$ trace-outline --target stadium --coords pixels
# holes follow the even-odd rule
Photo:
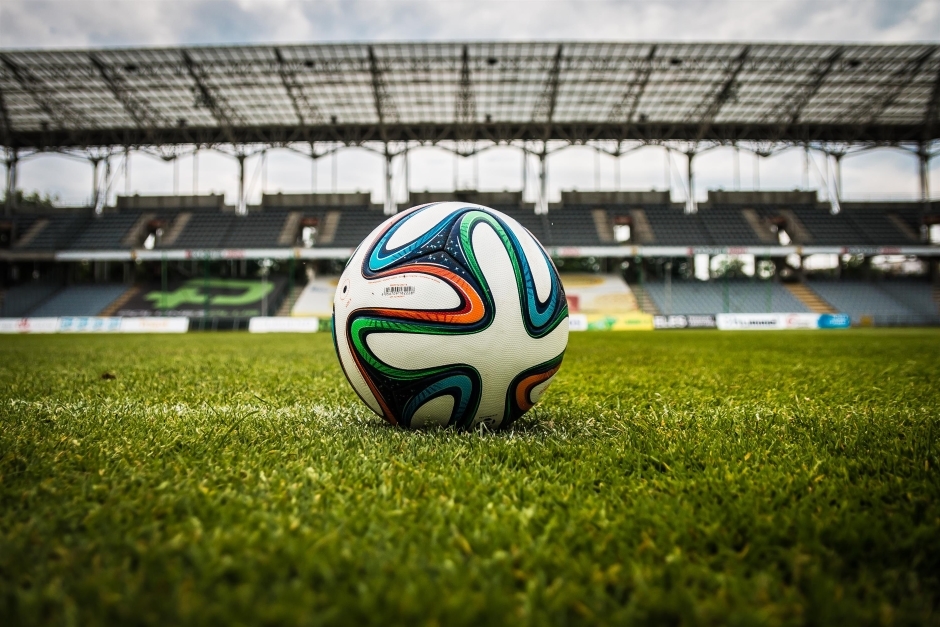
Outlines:
[[[193,46],[0,51],[0,135],[6,151],[7,184],[0,230],[0,374],[4,425],[0,439],[0,612],[14,623],[410,623],[657,624],[936,623],[940,609],[940,524],[937,431],[940,304],[940,208],[930,195],[930,163],[940,139],[940,48],[936,44],[632,43],[534,41]],[[542,402],[507,432],[410,432],[383,425],[345,387],[328,332],[336,280],[359,243],[387,218],[411,206],[453,200],[490,206],[515,219],[543,244],[562,276],[573,332],[563,368]],[[383,158],[385,190],[269,193],[249,203],[247,159],[280,148],[318,161],[353,146]],[[220,150],[234,158],[238,195],[120,194],[113,188],[136,150],[169,156]],[[580,146],[614,159],[643,149],[666,163],[668,184],[549,192],[552,155]],[[518,150],[518,189],[412,190],[411,155],[431,147],[468,160],[495,148]],[[717,148],[764,158],[790,150],[802,154],[805,183],[799,189],[713,189],[696,196],[696,159]],[[916,156],[919,198],[863,201],[842,198],[843,158],[873,150],[902,150]],[[87,205],[65,207],[17,188],[20,162],[51,152],[87,158],[94,176]],[[305,335],[253,335],[247,331],[305,331]]]

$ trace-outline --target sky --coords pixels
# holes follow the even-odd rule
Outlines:
[[[3,0],[0,4],[0,49],[223,44],[395,41],[499,40],[872,42],[940,42],[940,0],[311,0]],[[247,160],[249,202],[258,202],[261,192],[306,192],[334,190],[340,191],[371,190],[376,203],[385,197],[381,158],[360,149],[349,149],[311,164],[310,160],[281,149]],[[660,147],[644,148],[618,160],[581,146],[559,152],[549,158],[549,199],[557,201],[561,189],[613,189],[618,176],[621,189],[672,189],[674,200],[684,199],[684,157],[677,155],[668,160]],[[522,158],[518,150],[500,147],[473,158],[459,159],[437,148],[413,151],[409,168],[412,189],[446,190],[478,186],[485,190],[520,189],[522,182]],[[736,178],[734,150],[720,148],[695,158],[696,198],[704,199],[708,189],[793,189],[805,185],[807,172],[802,151],[794,150],[759,161],[748,153],[740,153]],[[848,199],[917,198],[917,160],[912,154],[895,149],[879,149],[843,159],[843,197]],[[22,161],[17,172],[20,189],[56,195],[65,203],[85,203],[91,194],[92,170],[87,160],[44,154]],[[119,160],[115,162],[110,197],[117,193],[164,194],[193,192],[193,158],[187,155],[173,164],[140,152],[131,154],[129,181]],[[237,194],[237,162],[215,151],[202,151],[198,158],[198,193],[224,193],[232,205]],[[819,155],[808,166],[809,187],[821,188],[828,166]],[[940,197],[940,159],[933,159],[930,174],[932,196]],[[401,163],[396,164],[396,197],[405,194]]]

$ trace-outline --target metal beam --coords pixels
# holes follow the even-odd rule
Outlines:
[[[181,53],[183,61],[190,76],[193,80],[199,94],[198,103],[208,108],[223,132],[231,143],[236,143],[232,128],[236,122],[242,123],[237,113],[227,102],[221,94],[214,93],[203,70],[192,58],[188,51],[184,50]]]
[[[112,68],[107,65],[94,54],[89,54],[89,59],[97,70],[113,95],[121,104],[127,114],[131,116],[139,128],[152,128],[166,125],[166,120],[162,119],[156,112],[151,109],[145,101],[131,93],[124,83],[123,78]]]
[[[10,120],[8,110],[5,101],[4,92],[2,88],[2,84],[0,84],[0,137],[4,146],[15,147],[12,139],[13,127]]]
[[[397,114],[394,105],[388,94],[383,76],[376,56],[374,51],[374,47],[370,45],[368,48],[369,68],[370,72],[375,110],[378,118],[379,130],[380,135],[385,136],[385,125],[389,120],[393,121],[397,120]]]
[[[923,124],[924,128],[924,135],[922,143],[925,143],[936,137],[935,132],[940,124],[940,114],[940,84],[940,63],[938,63],[937,74],[935,78],[930,98],[925,108],[925,112]]]
[[[0,54],[0,61],[13,75],[16,80],[36,104],[54,123],[58,128],[63,129],[67,128],[69,122],[80,122],[79,117],[62,103],[48,95],[42,81],[38,78],[27,68],[20,67],[5,55]]]
[[[859,126],[852,124],[822,123],[792,125],[782,136],[777,124],[723,122],[710,125],[703,138],[699,124],[659,122],[636,123],[625,128],[623,124],[563,122],[548,124],[541,122],[499,122],[471,125],[469,136],[458,136],[456,124],[451,123],[385,124],[383,138],[375,124],[319,124],[302,128],[294,124],[286,125],[242,126],[225,129],[215,126],[162,128],[145,131],[135,128],[85,128],[73,130],[41,130],[15,131],[10,140],[20,149],[51,150],[69,148],[81,149],[90,146],[114,146],[141,145],[164,146],[197,144],[203,146],[234,143],[278,145],[296,143],[325,142],[352,145],[383,141],[399,142],[485,141],[499,143],[553,140],[576,142],[589,138],[595,140],[636,141],[651,143],[704,140],[724,143],[766,141],[786,142],[802,145],[809,137],[815,142],[827,143],[838,142],[871,146],[915,145],[926,138],[923,123]],[[927,136],[930,141],[940,139],[940,124]]]
[[[745,46],[726,71],[725,79],[718,90],[714,94],[709,96],[699,104],[690,116],[689,121],[698,123],[699,128],[694,141],[703,139],[712,123],[727,102],[735,97],[736,91],[737,78],[743,69],[750,50],[750,46]]]
[[[608,122],[614,123],[619,122],[633,123],[641,100],[648,84],[654,67],[653,63],[657,49],[657,45],[653,44],[646,58],[646,62],[644,66],[637,70],[636,77],[629,85],[618,104],[614,105],[608,117]]]
[[[274,48],[274,53],[278,63],[278,73],[285,90],[291,102],[301,128],[307,126],[309,122],[323,122],[323,117],[316,106],[308,100],[301,84],[297,79],[296,74],[284,58],[280,48]]]
[[[455,122],[458,127],[458,135],[469,134],[468,130],[476,120],[476,109],[474,95],[472,87],[469,54],[468,46],[464,44],[461,57],[461,68],[457,96],[455,115]]]
[[[550,135],[548,131],[551,127],[557,102],[557,98],[559,83],[563,50],[563,45],[559,44],[556,50],[544,89],[533,113],[532,120],[534,122],[544,121],[546,131],[545,136],[541,139],[545,140],[549,139]]]

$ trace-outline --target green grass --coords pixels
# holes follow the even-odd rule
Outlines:
[[[871,624],[940,623],[940,332],[921,330],[753,333],[686,332],[573,334],[563,368],[541,403],[508,433],[409,432],[386,426],[360,403],[341,375],[328,335],[42,336],[0,338],[0,624],[18,624],[517,624]]]

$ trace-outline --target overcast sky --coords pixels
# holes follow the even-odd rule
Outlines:
[[[413,1],[396,0],[1,0],[0,5],[0,48],[59,48],[344,41],[487,40],[734,41],[855,42],[940,42],[940,0],[534,0]],[[623,189],[665,188],[671,170],[675,198],[681,197],[679,173],[686,168],[678,156],[670,165],[660,148],[643,149],[616,162],[607,156],[597,159],[592,150],[576,147],[550,158],[551,197],[561,189],[613,188],[618,166]],[[480,189],[520,188],[522,163],[518,150],[497,149],[477,159],[456,160],[441,150],[427,149],[414,153],[410,168],[413,189],[452,189],[456,167],[459,187],[469,187],[478,179]],[[844,195],[848,197],[917,196],[917,159],[901,151],[887,149],[845,159],[843,169]],[[19,169],[20,188],[58,194],[64,201],[79,202],[90,194],[91,170],[89,163],[55,155],[24,160]],[[257,201],[264,180],[268,191],[310,192],[314,173],[310,161],[283,151],[273,151],[263,171],[255,159],[247,165],[252,200]],[[755,158],[742,153],[737,184],[743,189],[793,189],[805,179],[802,152],[792,151],[756,164]],[[341,153],[335,163],[338,190],[374,190],[373,200],[382,201],[382,160],[355,148]],[[172,193],[174,183],[174,166],[140,153],[131,157],[131,193]],[[233,204],[237,188],[235,161],[218,153],[202,152],[199,161],[199,192],[225,192]],[[732,150],[715,150],[696,159],[697,196],[704,197],[706,189],[735,187]],[[179,193],[192,192],[192,159],[187,157],[177,163]],[[334,161],[326,158],[317,167],[318,190],[330,191]],[[940,196],[940,158],[931,167],[931,195]],[[827,166],[820,160],[810,165],[810,184],[816,187]],[[125,182],[118,174],[111,191],[124,193]]]

